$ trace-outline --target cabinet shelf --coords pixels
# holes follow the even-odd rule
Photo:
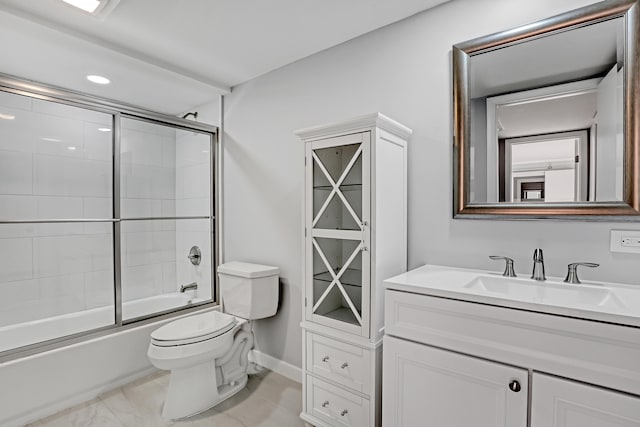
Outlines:
[[[349,286],[358,287],[362,288],[362,271],[356,269],[352,269],[348,268],[344,273],[339,280],[342,285]],[[314,274],[314,280],[317,280],[329,283],[333,282],[333,278],[328,270],[320,273]]]
[[[329,318],[343,322],[355,325],[359,325],[358,321],[350,308],[346,307],[341,307],[334,310],[330,311],[326,313],[315,313],[327,318]]]
[[[355,191],[362,190],[362,184],[344,184],[339,187],[341,191]],[[314,190],[326,191],[330,191],[334,188],[330,185],[318,185],[313,187]]]

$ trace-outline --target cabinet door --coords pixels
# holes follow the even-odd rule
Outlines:
[[[542,374],[534,373],[532,381],[532,418],[531,427],[640,427],[640,398],[608,390]]]
[[[528,372],[524,370],[391,337],[385,335],[383,347],[383,403],[382,426],[390,427],[527,427],[527,406]]]
[[[306,307],[307,319],[363,336],[368,336],[369,329],[370,259],[368,250],[370,206],[369,165],[370,132],[363,132],[355,134],[315,141],[307,143],[306,180],[306,283]]]

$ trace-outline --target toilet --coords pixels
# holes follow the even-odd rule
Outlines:
[[[148,353],[149,360],[156,368],[171,371],[169,383],[162,412],[164,419],[181,419],[204,411],[244,389],[248,378],[248,353],[253,345],[253,334],[249,321],[275,315],[278,303],[278,281],[279,269],[275,267],[241,262],[229,262],[218,266],[219,283],[223,312],[210,311],[185,317],[171,322],[152,332]]]

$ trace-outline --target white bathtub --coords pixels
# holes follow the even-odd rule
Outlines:
[[[52,339],[86,331],[114,324],[114,312],[113,307],[102,307],[84,311],[55,316],[8,326],[0,327],[0,352]],[[181,293],[165,294],[131,301],[123,303],[123,319],[131,319],[184,306],[193,303],[204,301],[203,299],[194,298],[188,293]]]

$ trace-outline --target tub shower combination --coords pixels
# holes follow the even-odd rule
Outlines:
[[[50,87],[41,86],[0,75],[0,359],[11,359],[40,349],[65,345],[68,339],[101,332],[118,331],[125,325],[194,306],[214,303],[214,270],[217,261],[215,238],[215,155],[216,127],[136,109]]]

